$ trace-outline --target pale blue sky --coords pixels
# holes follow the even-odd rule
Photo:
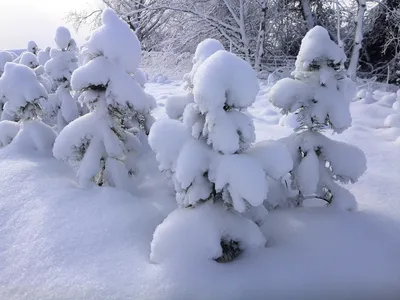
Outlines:
[[[72,34],[77,40],[79,44],[83,42],[85,37],[88,33],[87,27],[77,33],[73,30],[71,24],[67,24],[63,19],[68,11],[86,8],[89,6],[94,7],[98,0],[0,0],[0,49],[7,49],[26,48],[28,40],[35,40],[40,48],[44,48],[49,45],[52,46],[54,45],[53,39],[56,28],[61,24],[70,28]]]

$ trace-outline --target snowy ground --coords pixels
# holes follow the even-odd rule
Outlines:
[[[140,183],[136,196],[111,188],[82,189],[77,187],[73,170],[66,164],[9,147],[0,150],[0,299],[174,299],[363,299],[400,299],[400,163],[400,146],[394,143],[400,131],[383,127],[384,118],[393,110],[375,103],[371,104],[351,103],[353,126],[342,135],[333,137],[355,144],[367,153],[368,171],[357,184],[350,187],[359,202],[359,211],[351,213],[338,212],[325,208],[307,208],[272,212],[262,229],[269,239],[268,246],[260,253],[244,253],[235,263],[219,264],[212,262],[190,265],[154,265],[149,260],[150,243],[154,229],[174,207],[174,195],[157,172],[154,161],[148,174],[141,174],[147,179]],[[283,137],[291,132],[291,128],[278,125],[279,115],[266,100],[264,86],[250,111],[254,118],[258,140]],[[181,91],[177,81],[170,84],[147,84],[147,90],[157,98],[159,105],[154,114],[158,118],[165,117],[164,105],[166,97]],[[151,162],[154,157],[150,157],[144,163]]]

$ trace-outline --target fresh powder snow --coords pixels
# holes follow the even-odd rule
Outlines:
[[[345,299],[398,299],[400,294],[400,204],[399,200],[400,92],[397,87],[360,79],[355,86],[344,67],[346,57],[339,37],[339,48],[324,28],[316,26],[303,37],[293,73],[271,73],[268,82],[258,79],[248,52],[243,59],[225,50],[221,42],[215,39],[206,39],[198,45],[190,66],[191,54],[176,56],[171,52],[141,52],[142,27],[134,33],[124,20],[132,17],[105,8],[96,29],[80,48],[66,27],[58,27],[55,36],[56,47],[40,49],[35,42],[29,42],[26,51],[0,53],[0,299],[161,299],[181,300],[188,299]],[[256,41],[247,39],[248,30],[257,31],[256,27],[247,26],[249,13],[246,8],[228,23],[218,19],[206,20],[234,30],[230,48],[238,51],[235,41],[241,39],[240,49],[245,53]],[[224,16],[236,11],[227,1]],[[225,46],[227,37],[217,34]],[[188,73],[178,80],[172,75]],[[261,3],[264,12],[270,13],[265,3]],[[261,34],[256,43],[265,43]],[[315,16],[310,12],[307,24]],[[142,44],[148,50],[148,38]],[[261,33],[270,25],[259,27]]]

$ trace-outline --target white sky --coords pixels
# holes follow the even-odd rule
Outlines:
[[[63,19],[68,12],[74,10],[79,10],[91,7],[95,8],[99,0],[0,0],[0,49],[15,49],[26,48],[28,40],[34,40],[41,49],[47,46],[54,46],[53,40],[55,31],[58,26],[62,25],[71,29],[71,33],[80,45],[88,33],[88,29],[85,28],[76,33],[71,24],[69,24]]]

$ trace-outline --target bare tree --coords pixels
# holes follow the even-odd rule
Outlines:
[[[143,49],[150,50],[158,41],[153,38],[158,35],[156,33],[163,28],[171,16],[171,14],[164,5],[170,2],[167,0],[102,0],[103,7],[104,6],[112,8],[130,27],[136,34],[138,38],[142,43]],[[99,20],[102,9],[100,8],[91,12],[85,11],[76,11],[69,13],[67,18],[78,28],[84,23],[88,23],[95,27],[99,25]]]
[[[357,0],[358,6],[358,10],[357,15],[355,21],[356,27],[354,39],[354,43],[352,48],[352,52],[350,62],[348,69],[348,73],[353,80],[355,80],[357,74],[357,70],[360,54],[362,48],[362,44],[364,32],[363,29],[365,13],[367,8],[366,0]]]

